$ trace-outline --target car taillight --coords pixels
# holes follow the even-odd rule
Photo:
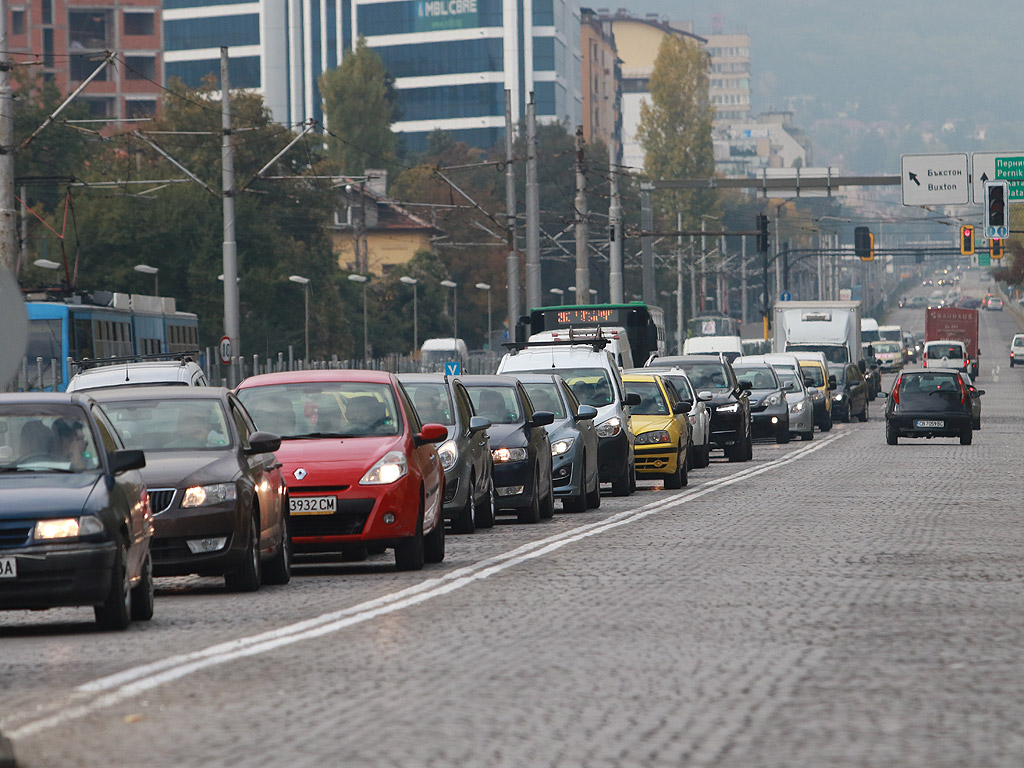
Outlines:
[[[963,379],[958,377],[958,381],[960,386],[961,394],[961,403],[962,405],[966,403],[968,396],[969,396],[965,385]]]
[[[899,377],[896,382],[893,388],[892,393],[893,400],[896,405],[899,405],[899,390],[901,383],[902,377]]]

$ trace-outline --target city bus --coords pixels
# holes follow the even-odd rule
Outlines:
[[[635,365],[641,365],[653,354],[664,354],[665,344],[664,312],[662,308],[638,302],[616,304],[571,305],[534,308],[530,312],[530,335],[563,329],[581,330],[586,329],[625,329]]]

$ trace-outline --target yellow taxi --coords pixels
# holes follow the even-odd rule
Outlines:
[[[809,389],[813,387],[814,391],[810,394],[813,405],[814,423],[823,432],[829,432],[832,426],[832,393],[835,388],[834,379],[830,382],[827,362],[822,353],[797,353],[797,357],[800,365],[802,374]]]
[[[691,445],[691,438],[687,416],[690,405],[682,400],[672,383],[655,374],[624,374],[623,383],[627,393],[636,393],[640,398],[640,404],[631,407],[631,418],[635,439],[635,463],[637,479],[662,479],[666,489],[678,489],[688,484],[687,474]]]

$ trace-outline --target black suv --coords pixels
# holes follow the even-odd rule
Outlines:
[[[698,397],[706,401],[711,414],[711,441],[716,447],[724,449],[725,455],[732,462],[749,461],[752,457],[751,420],[749,397],[750,383],[740,384],[730,363],[723,357],[712,355],[684,355],[656,358],[648,361],[648,367],[679,367],[687,374]]]

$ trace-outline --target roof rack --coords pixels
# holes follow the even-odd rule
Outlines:
[[[200,354],[199,350],[188,350],[183,352],[142,354],[125,356],[98,358],[89,358],[74,361],[74,364],[80,371],[95,367],[113,365],[122,363],[167,360],[176,360],[183,366],[189,362],[196,362],[196,357]]]
[[[521,342],[505,342],[501,345],[508,349],[514,354],[524,349],[531,348],[578,346],[589,346],[595,351],[601,351],[610,343],[610,339],[601,337],[591,337],[584,339],[552,340],[547,341]]]

